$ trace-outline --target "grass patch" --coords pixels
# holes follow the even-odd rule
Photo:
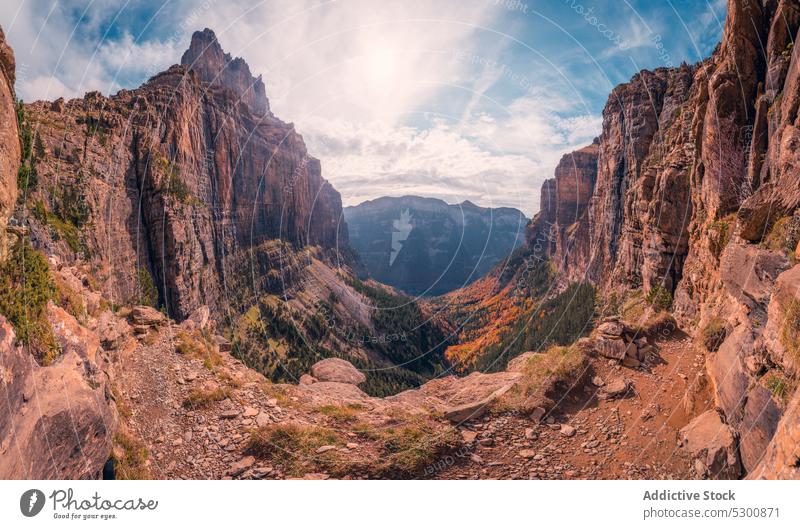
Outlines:
[[[723,320],[718,317],[714,317],[700,330],[699,337],[701,342],[706,349],[711,352],[717,351],[719,347],[728,334]]]
[[[377,474],[408,476],[417,473],[434,462],[445,453],[456,448],[461,442],[458,432],[452,427],[448,425],[440,425],[436,427],[423,417],[408,417],[403,419],[399,425],[385,428],[375,428],[369,433],[371,437],[380,441],[382,451],[379,462],[375,462]]]
[[[719,260],[724,249],[730,241],[732,231],[731,226],[732,219],[726,216],[726,218],[714,221],[708,227],[708,232],[709,249],[716,259]]]
[[[325,445],[344,446],[344,440],[339,434],[330,428],[292,423],[286,424],[274,424],[262,427],[252,431],[246,447],[246,452],[258,457],[270,459],[275,463],[283,466],[287,474],[295,476],[306,472],[308,463],[320,463],[327,468],[337,467],[341,462],[341,455],[334,449],[319,455],[316,450]]]
[[[316,411],[341,423],[351,423],[357,420],[359,412],[365,409],[364,405],[354,403],[343,405],[327,405],[319,407],[314,411]]]
[[[141,267],[137,270],[138,288],[138,298],[135,304],[149,306],[157,308],[158,304],[158,291],[152,276],[147,268]]]
[[[764,376],[762,380],[766,388],[771,392],[773,396],[784,404],[786,404],[793,393],[796,385],[789,379],[781,375],[771,372]]]
[[[505,411],[516,411],[527,413],[537,406],[541,406],[544,401],[549,398],[555,398],[579,385],[588,373],[588,361],[585,355],[574,347],[570,346],[551,346],[543,353],[532,355],[526,362],[522,371],[523,376],[512,389],[501,398],[498,407]]]
[[[205,330],[193,333],[182,332],[177,335],[175,339],[175,351],[179,354],[188,357],[202,360],[204,366],[208,369],[213,371],[217,367],[223,364],[223,360],[213,339],[210,333]]]
[[[121,428],[114,437],[114,446],[112,454],[112,458],[114,462],[115,474],[116,479],[131,480],[142,480],[151,479],[150,471],[146,464],[148,457],[148,451],[144,444],[123,429]]]
[[[213,389],[199,388],[192,389],[184,400],[183,402],[183,406],[188,409],[198,409],[206,407],[216,402],[222,401],[230,396],[230,392],[228,389],[221,387],[217,387]]]

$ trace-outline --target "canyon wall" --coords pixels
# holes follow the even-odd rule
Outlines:
[[[587,280],[599,286],[605,300],[661,289],[669,293],[672,309],[683,328],[700,335],[713,326],[723,328],[725,340],[707,355],[707,368],[717,404],[736,433],[744,469],[766,477],[797,473],[797,443],[791,448],[786,436],[796,436],[797,406],[788,404],[799,375],[795,347],[788,345],[798,324],[791,299],[800,292],[797,263],[800,232],[800,165],[799,161],[800,53],[793,44],[800,26],[800,9],[796,2],[730,0],[722,41],[710,58],[697,64],[639,72],[631,81],[614,89],[603,112],[603,128],[596,150],[596,174],[569,160],[586,159],[588,147],[565,157],[556,172],[555,184],[542,187],[543,208],[528,228],[529,244],[546,247],[563,284]],[[593,190],[589,202],[562,186],[561,181],[580,181]],[[764,453],[782,469],[765,471],[766,463],[759,463]],[[560,218],[558,211],[569,212],[569,218]]]
[[[238,296],[236,292],[226,292],[227,276],[233,273],[252,274],[245,253],[268,240],[281,238],[299,247],[312,245],[331,250],[347,246],[347,229],[341,218],[341,197],[321,175],[320,162],[308,154],[302,138],[291,125],[272,116],[260,78],[253,78],[245,62],[225,54],[210,29],[196,33],[181,63],[157,75],[136,90],[124,90],[111,97],[89,92],[84,98],[70,101],[36,102],[26,106],[27,117],[36,137],[34,154],[39,183],[27,199],[28,219],[37,245],[67,260],[87,258],[94,264],[110,298],[119,304],[141,299],[152,282],[158,290],[158,303],[179,320],[204,303],[216,311],[225,305],[226,296]],[[242,270],[229,270],[230,262],[245,263]]]
[[[15,60],[13,52],[6,42],[4,33],[0,28],[0,121],[3,125],[0,129],[0,262],[8,252],[8,237],[6,233],[7,222],[14,208],[17,197],[17,173],[20,163],[20,147],[16,116],[14,91],[15,73]]]

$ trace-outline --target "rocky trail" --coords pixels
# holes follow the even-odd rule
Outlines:
[[[563,398],[556,408],[537,422],[530,417],[513,414],[490,416],[464,425],[461,432],[467,446],[449,459],[435,477],[443,479],[685,479],[694,477],[691,457],[678,447],[678,431],[696,415],[713,406],[711,395],[704,380],[704,357],[685,334],[678,332],[658,342],[659,352],[653,365],[629,370],[616,362],[600,358],[592,360],[593,382]],[[614,399],[604,395],[611,385],[620,380],[628,382],[628,390]]]

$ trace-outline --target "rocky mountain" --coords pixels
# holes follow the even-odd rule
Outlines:
[[[800,9],[795,1],[729,1],[723,40],[710,58],[697,64],[641,72],[613,90],[604,111],[602,135],[591,145],[563,158],[553,178],[541,188],[542,211],[529,224],[525,258],[547,258],[555,268],[549,279],[555,292],[585,281],[596,287],[602,311],[642,324],[657,309],[672,310],[680,326],[693,333],[705,351],[706,372],[719,418],[712,420],[728,429],[735,446],[727,448],[732,475],[799,477],[796,446],[798,361],[796,353],[798,291],[796,259],[800,258],[800,168],[797,161],[798,108],[800,101],[800,53],[793,44],[800,25]],[[486,354],[487,346],[462,334],[462,356]],[[458,294],[474,305],[474,292]],[[505,283],[497,282],[488,291],[497,294]],[[710,428],[699,445],[712,442]],[[474,333],[486,336],[481,326]]]
[[[17,125],[14,90],[15,74],[15,60],[13,52],[5,40],[4,34],[0,28],[0,123],[4,123],[0,128],[0,261],[6,256],[8,249],[8,240],[6,234],[6,225],[15,205],[17,194],[17,174],[20,163],[20,146]]]
[[[800,478],[800,352],[800,172],[796,156],[800,125],[800,53],[793,43],[800,30],[800,9],[793,0],[729,0],[723,39],[711,57],[697,64],[641,72],[613,90],[604,111],[602,132],[593,144],[565,156],[542,190],[542,210],[526,227],[526,241],[484,276],[464,287],[419,304],[375,280],[361,281],[353,272],[337,193],[325,182],[292,126],[272,117],[256,78],[240,64],[232,67],[207,31],[198,34],[185,60],[190,65],[175,66],[132,91],[14,107],[10,84],[0,82],[0,112],[14,113],[19,146],[0,150],[0,181],[24,184],[1,198],[3,221],[16,199],[0,273],[0,375],[12,405],[0,410],[0,477],[97,477],[110,464],[118,477],[239,478],[330,477],[521,478]],[[0,41],[1,82],[13,79],[9,49]]]
[[[522,243],[527,220],[521,212],[512,208],[483,208],[467,201],[460,204],[450,205],[438,199],[405,196],[401,197],[383,197],[344,209],[344,216],[349,227],[350,241],[370,275],[377,280],[412,295],[435,296],[460,288],[483,276]]]
[[[109,298],[122,305],[140,296],[150,283],[157,289],[158,302],[172,315],[181,320],[203,304],[217,311],[225,306],[226,288],[232,274],[247,273],[248,254],[266,241],[279,238],[299,246],[312,245],[329,250],[347,246],[347,230],[341,219],[341,196],[321,176],[320,162],[309,155],[294,127],[269,114],[262,81],[252,78],[243,60],[228,60],[210,29],[195,34],[181,64],[157,75],[137,89],[106,97],[94,92],[78,100],[34,103],[25,106],[25,120],[35,137],[31,160],[38,179],[25,189],[32,221],[32,237],[41,247],[68,260],[90,256]]]

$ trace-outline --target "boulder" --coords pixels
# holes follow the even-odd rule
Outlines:
[[[15,333],[11,325],[0,315],[0,377],[2,381],[4,404],[0,410],[0,479],[98,479],[111,451],[112,437],[116,429],[117,414],[107,387],[102,361],[98,356],[99,338],[81,325],[69,314],[51,305],[48,309],[48,318],[62,350],[61,356],[47,367],[39,366],[28,352],[15,344]]]
[[[617,360],[621,360],[625,358],[626,354],[626,343],[620,338],[614,339],[610,339],[602,337],[599,337],[594,340],[594,345],[593,350],[601,356]]]
[[[299,384],[302,385],[308,385],[316,383],[318,381],[314,377],[308,374],[303,374],[299,379]]]
[[[152,307],[141,305],[133,307],[130,316],[131,320],[135,326],[155,326],[163,324],[166,322],[166,317],[163,313]]]
[[[208,326],[210,321],[210,312],[209,307],[205,305],[202,305],[196,309],[179,325],[186,330],[201,330]]]
[[[715,410],[709,410],[694,419],[679,432],[679,443],[694,459],[698,479],[738,479],[742,472],[738,451],[736,438],[732,429],[722,421],[719,413]]]
[[[444,412],[444,417],[445,419],[454,423],[459,423],[478,418],[484,414],[489,408],[494,399],[492,396],[482,400],[459,405],[447,408]]]
[[[599,325],[597,329],[598,333],[606,337],[613,338],[617,338],[621,337],[624,331],[624,326],[620,323],[616,321],[606,321]]]
[[[796,391],[794,397],[787,407],[779,423],[776,431],[759,463],[748,475],[748,479],[800,479],[800,423],[800,391]]]
[[[311,375],[321,382],[335,382],[347,384],[357,385],[366,381],[366,377],[348,361],[337,358],[327,358],[313,365],[311,369]]]
[[[255,458],[252,456],[246,456],[240,460],[229,467],[227,474],[232,477],[238,477],[255,464]]]
[[[640,361],[636,358],[628,356],[627,356],[623,359],[622,364],[623,366],[631,369],[639,367],[641,365]]]
[[[102,346],[108,350],[114,350],[118,348],[130,337],[133,330],[129,324],[123,319],[116,317],[112,311],[108,310],[102,313],[98,318],[95,330],[99,336]]]
[[[605,394],[608,398],[612,398],[624,396],[628,391],[630,387],[630,383],[624,379],[620,377],[613,379],[606,384],[603,389]]]

